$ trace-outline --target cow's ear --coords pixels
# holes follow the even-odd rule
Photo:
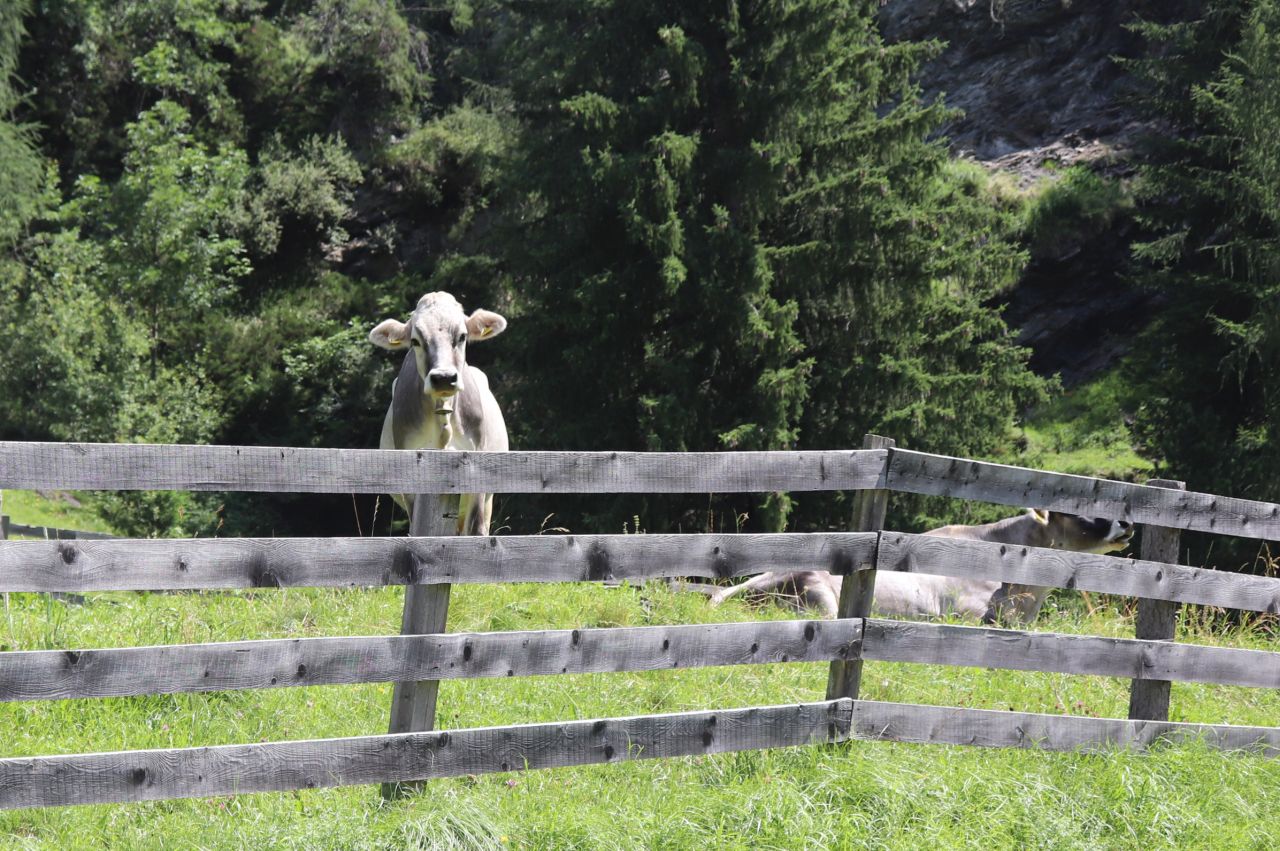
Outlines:
[[[393,319],[387,319],[382,322],[372,329],[369,335],[370,342],[379,347],[390,350],[400,350],[404,348],[409,336],[409,325]]]
[[[1028,509],[1028,514],[1038,523],[1046,526],[1049,524],[1050,516],[1050,512],[1046,510],[1031,508],[1033,509]]]
[[[482,309],[477,309],[468,317],[466,324],[469,341],[478,341],[491,339],[504,331],[507,325],[505,318],[494,312]]]

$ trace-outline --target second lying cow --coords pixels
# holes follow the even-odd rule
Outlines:
[[[873,602],[874,612],[886,616],[925,617],[955,614],[990,621],[1034,621],[1051,588],[922,574],[880,571],[876,577]],[[1134,535],[1131,522],[1083,517],[1066,513],[1029,509],[1025,514],[991,523],[973,526],[951,525],[932,530],[925,535],[1104,554],[1124,549]],[[760,593],[794,587],[799,604],[816,608],[826,617],[835,617],[843,578],[823,572],[769,572],[733,586],[718,589],[710,595],[713,606],[741,593]]]

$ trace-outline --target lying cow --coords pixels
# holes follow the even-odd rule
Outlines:
[[[446,292],[423,294],[407,323],[387,318],[369,333],[370,342],[387,350],[407,352],[397,377],[393,382],[392,401],[385,418],[380,441],[382,449],[433,449],[505,451],[509,448],[504,419],[484,373],[466,363],[466,344],[491,339],[506,330],[506,320],[495,312],[479,309],[467,316],[458,301]],[[460,497],[457,533],[487,535],[492,511],[492,494],[463,495]],[[413,496],[401,494],[393,498],[412,515]]]
[[[1051,589],[1047,587],[1006,584],[1000,582],[881,570],[876,576],[873,601],[874,612],[888,616],[924,617],[956,614],[992,622],[997,620],[1033,622]],[[1102,554],[1123,549],[1133,537],[1132,523],[1098,518],[1092,519],[1065,513],[1030,509],[1025,514],[988,524],[972,526],[952,525],[928,531],[927,535]],[[720,588],[710,594],[712,606],[743,593],[758,593],[794,587],[799,605],[817,608],[825,617],[835,617],[843,578],[823,572],[769,572],[733,586]]]

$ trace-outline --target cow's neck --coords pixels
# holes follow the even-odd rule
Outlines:
[[[1027,546],[1048,547],[1053,543],[1046,527],[1027,514],[1022,515],[1003,519],[987,525],[985,540],[1015,543]]]
[[[435,449],[444,449],[448,448],[453,439],[452,412],[438,413],[433,412],[431,416],[435,421],[436,426],[435,431],[437,432]]]
[[[428,394],[422,394],[422,426],[423,432],[420,438],[422,446],[433,449],[448,449],[455,436],[452,410],[438,410],[434,399]]]

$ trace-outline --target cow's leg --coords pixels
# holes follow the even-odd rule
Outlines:
[[[721,588],[710,595],[711,606],[716,606],[733,597],[746,593],[761,593],[781,588],[791,577],[789,573],[766,572],[736,585]]]
[[[804,574],[802,579],[797,581],[799,596],[804,605],[819,610],[824,618],[832,619],[836,618],[838,611],[839,594],[827,574],[813,572]]]
[[[464,495],[460,501],[459,517],[458,524],[459,534],[484,536],[490,532],[493,498],[492,494],[481,495]]]

